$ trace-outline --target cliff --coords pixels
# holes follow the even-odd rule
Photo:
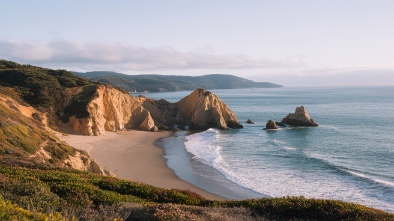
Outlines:
[[[242,128],[242,126],[233,112],[215,94],[203,89],[197,89],[188,96],[176,103],[171,103],[164,100],[154,100],[141,96],[137,97],[133,97],[127,93],[108,85],[96,85],[89,101],[84,103],[78,103],[80,108],[79,112],[71,112],[67,114],[68,117],[63,124],[59,124],[59,127],[68,132],[77,133],[87,135],[100,135],[108,131],[124,130],[135,129],[147,131],[156,131],[159,129],[171,129],[175,124],[182,125],[189,125],[191,129],[204,130],[212,127],[221,129],[236,128]],[[69,105],[64,109],[69,110],[76,106],[75,102],[69,102]]]
[[[69,117],[66,124],[63,124],[66,130],[86,135],[100,135],[107,131],[111,131],[131,129],[139,129],[148,131],[155,127],[154,122],[150,114],[150,112],[143,108],[139,100],[122,91],[110,86],[102,85],[95,86],[95,91],[90,100],[83,109],[87,113],[82,117],[78,117],[78,113]]]
[[[187,124],[190,124],[190,128],[193,129],[204,130],[213,127],[221,129],[236,128],[241,128],[243,127],[239,122],[235,114],[229,109],[227,105],[223,102],[213,93],[209,91],[202,89],[197,89],[189,95],[176,103],[180,113],[184,116]]]
[[[47,125],[53,129],[69,133],[74,133],[86,135],[100,135],[108,131],[135,129],[147,131],[156,131],[160,129],[170,129],[177,125],[189,125],[191,129],[203,130],[212,127],[223,129],[242,127],[235,115],[217,96],[210,92],[202,89],[197,90],[177,103],[173,103],[163,100],[157,101],[143,97],[133,97],[129,94],[113,86],[97,84],[75,76],[70,72],[63,70],[53,70],[27,65],[22,65],[8,61],[0,60],[0,85],[15,91],[15,97],[40,111],[47,121]]]
[[[76,169],[95,173],[103,175],[111,175],[109,171],[101,169],[93,159],[85,152],[77,150],[63,142],[53,135],[51,131],[47,126],[47,116],[31,106],[26,106],[6,94],[14,93],[15,91],[0,86],[0,164],[27,166],[46,166]]]

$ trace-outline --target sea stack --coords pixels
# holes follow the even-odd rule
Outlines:
[[[274,130],[278,129],[278,127],[275,122],[276,121],[270,120],[269,120],[266,125],[266,128],[264,129],[269,130]]]
[[[289,113],[286,117],[282,119],[281,123],[293,126],[318,126],[309,115],[306,110],[304,106],[301,106],[296,108],[295,113]]]

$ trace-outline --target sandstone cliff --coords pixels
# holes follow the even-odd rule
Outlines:
[[[131,129],[139,129],[148,131],[155,127],[154,122],[150,114],[150,112],[143,108],[139,100],[131,96],[127,93],[110,86],[102,85],[97,85],[93,97],[87,104],[85,108],[88,115],[81,118],[76,114],[70,117],[67,124],[65,124],[72,132],[87,135],[100,135],[107,131],[111,131]]]
[[[204,130],[213,127],[221,129],[236,128],[242,128],[242,126],[233,112],[229,109],[227,105],[218,98],[215,94],[203,89],[196,90],[186,97],[176,103],[171,103],[165,100],[154,100],[141,96],[137,97],[133,97],[127,93],[106,85],[97,85],[87,102],[76,105],[70,102],[74,109],[80,108],[80,112],[86,112],[85,114],[71,113],[63,127],[65,131],[87,135],[100,135],[108,131],[135,129],[147,131],[156,131],[159,129],[171,129],[176,125],[189,125],[190,129]],[[82,105],[87,107],[81,109]]]
[[[150,99],[146,97],[142,96],[137,97],[137,98],[145,109],[149,111],[154,121],[156,126],[160,129],[168,129],[172,128],[174,124],[178,124],[183,122],[184,120],[179,117],[178,109],[176,105],[177,104],[171,103],[163,99],[159,100]]]
[[[47,116],[38,110],[30,106],[23,105],[13,98],[0,92],[0,162],[5,162],[14,165],[49,165],[66,168],[71,168],[95,173],[103,175],[112,175],[109,171],[103,170],[99,166],[86,152],[77,150],[63,142],[53,135],[52,130],[47,127]]]
[[[176,103],[171,103],[165,100],[155,100],[140,96],[138,98],[144,108],[150,112],[156,126],[161,129],[172,128],[175,124],[182,128],[186,125],[190,127],[191,129],[204,130],[212,127],[221,129],[236,128],[241,128],[243,127],[239,122],[235,114],[229,109],[227,105],[223,102],[213,93],[203,89],[198,89]]]
[[[203,89],[197,89],[189,95],[176,103],[177,109],[178,107],[180,113],[184,116],[187,123],[190,123],[190,128],[193,129],[204,130],[213,127],[221,129],[236,128],[241,128],[243,127],[239,122],[235,114],[229,109],[227,105],[223,102],[213,93]]]

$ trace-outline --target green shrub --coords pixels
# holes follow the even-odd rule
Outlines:
[[[53,213],[47,214],[35,211],[30,211],[19,207],[8,200],[4,200],[2,196],[0,194],[0,220],[6,221],[7,220],[28,220],[45,221],[49,220],[54,221],[63,221],[63,218],[60,213]]]
[[[0,165],[0,193],[7,199],[17,203],[25,208],[33,207],[38,210],[48,213],[52,211],[58,211],[64,214],[84,214],[76,216],[85,216],[89,213],[101,216],[99,211],[103,206],[107,208],[116,206],[126,202],[132,202],[143,203],[148,211],[143,212],[141,208],[139,210],[145,218],[162,220],[166,217],[185,217],[181,214],[189,214],[191,218],[199,214],[205,214],[204,217],[212,217],[223,211],[229,214],[234,213],[231,217],[241,217],[250,216],[250,220],[264,220],[268,219],[279,220],[394,220],[393,214],[359,205],[335,200],[329,200],[309,199],[302,197],[265,198],[260,199],[236,201],[209,201],[197,194],[182,190],[169,190],[155,187],[145,184],[118,179],[85,172],[67,169],[33,168],[12,167],[5,165]],[[189,207],[172,206],[165,206],[169,203],[179,205],[195,205],[191,211]],[[187,220],[182,218],[178,220]],[[148,212],[153,208],[152,212]]]

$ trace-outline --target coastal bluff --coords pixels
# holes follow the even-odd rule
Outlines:
[[[108,85],[98,85],[93,88],[94,92],[84,107],[80,107],[80,112],[85,112],[85,114],[77,113],[74,115],[70,116],[67,123],[63,124],[61,128],[65,129],[66,131],[85,135],[99,135],[103,134],[107,131],[113,131],[131,129],[137,129],[149,131],[155,127],[154,122],[150,114],[150,112],[143,108],[139,100],[131,96],[127,93]]]
[[[146,131],[156,131],[159,129],[172,129],[176,125],[187,125],[190,129],[201,130],[205,130],[211,128],[216,128],[225,130],[231,128],[243,128],[236,116],[224,102],[223,102],[213,93],[204,89],[197,89],[187,96],[176,103],[171,103],[165,100],[155,100],[142,96],[134,97],[129,94],[114,87],[106,85],[97,85],[85,106],[79,109],[86,114],[75,114],[66,119],[67,123],[61,123],[60,127],[69,132],[86,135],[101,135],[108,131],[135,129]]]

